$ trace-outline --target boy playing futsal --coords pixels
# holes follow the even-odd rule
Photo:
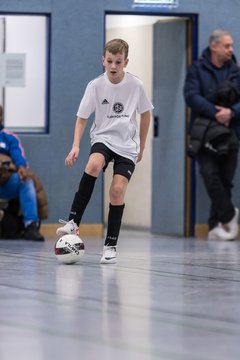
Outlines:
[[[149,127],[152,105],[145,93],[142,82],[131,74],[124,71],[128,63],[128,45],[123,39],[113,39],[106,44],[102,61],[106,72],[90,82],[87,87],[78,109],[72,148],[65,160],[65,164],[71,167],[78,158],[80,150],[80,143],[89,117],[93,112],[95,116],[90,132],[91,146],[89,158],[71,207],[68,221],[58,220],[65,225],[57,229],[57,235],[78,234],[78,229],[81,219],[92,194],[96,180],[101,171],[106,169],[110,161],[113,161],[113,177],[109,192],[110,199],[107,230],[101,261],[102,264],[111,263],[116,263],[116,249],[124,208],[124,198],[128,184],[135,168],[136,163],[142,159]],[[135,113],[140,113],[140,127],[139,131]]]

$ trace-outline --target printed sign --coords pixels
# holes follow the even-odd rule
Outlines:
[[[18,54],[2,53],[4,54],[0,54],[0,86],[5,87],[9,86],[14,87],[25,87],[25,58],[26,58],[25,54]]]

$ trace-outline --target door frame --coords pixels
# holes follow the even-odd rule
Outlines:
[[[158,11],[120,11],[106,10],[104,13],[104,29],[106,33],[106,15],[115,15],[122,16],[126,15],[137,16],[156,16],[177,18],[181,18],[185,17],[187,26],[186,37],[186,68],[195,60],[198,58],[198,14],[194,13],[178,13],[173,12],[169,13]],[[195,223],[196,193],[196,184],[195,165],[195,161],[191,160],[185,155],[185,190],[184,221],[184,236],[189,237],[194,236]],[[185,119],[186,123],[186,133],[189,126],[190,118],[190,114],[189,110],[186,105],[186,115]],[[187,133],[186,135],[186,141],[188,140]],[[104,46],[105,44],[105,35],[104,37]]]

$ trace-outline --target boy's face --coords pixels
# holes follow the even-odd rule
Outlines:
[[[124,73],[124,69],[127,65],[129,60],[125,58],[125,54],[118,53],[114,55],[108,51],[107,50],[104,57],[103,55],[102,61],[108,76],[109,80],[113,83],[118,83],[123,79]]]

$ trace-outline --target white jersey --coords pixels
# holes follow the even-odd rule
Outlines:
[[[142,82],[136,77],[129,73],[125,73],[123,80],[119,84],[114,84],[110,82],[106,73],[105,73],[92,81],[88,84],[84,95],[81,102],[76,116],[86,119],[94,112],[95,118],[92,126],[90,132],[91,145],[97,142],[103,143],[114,152],[122,156],[130,159],[136,163],[140,147],[140,143],[138,127],[136,116],[137,113],[141,114],[154,108],[146,96]]]

